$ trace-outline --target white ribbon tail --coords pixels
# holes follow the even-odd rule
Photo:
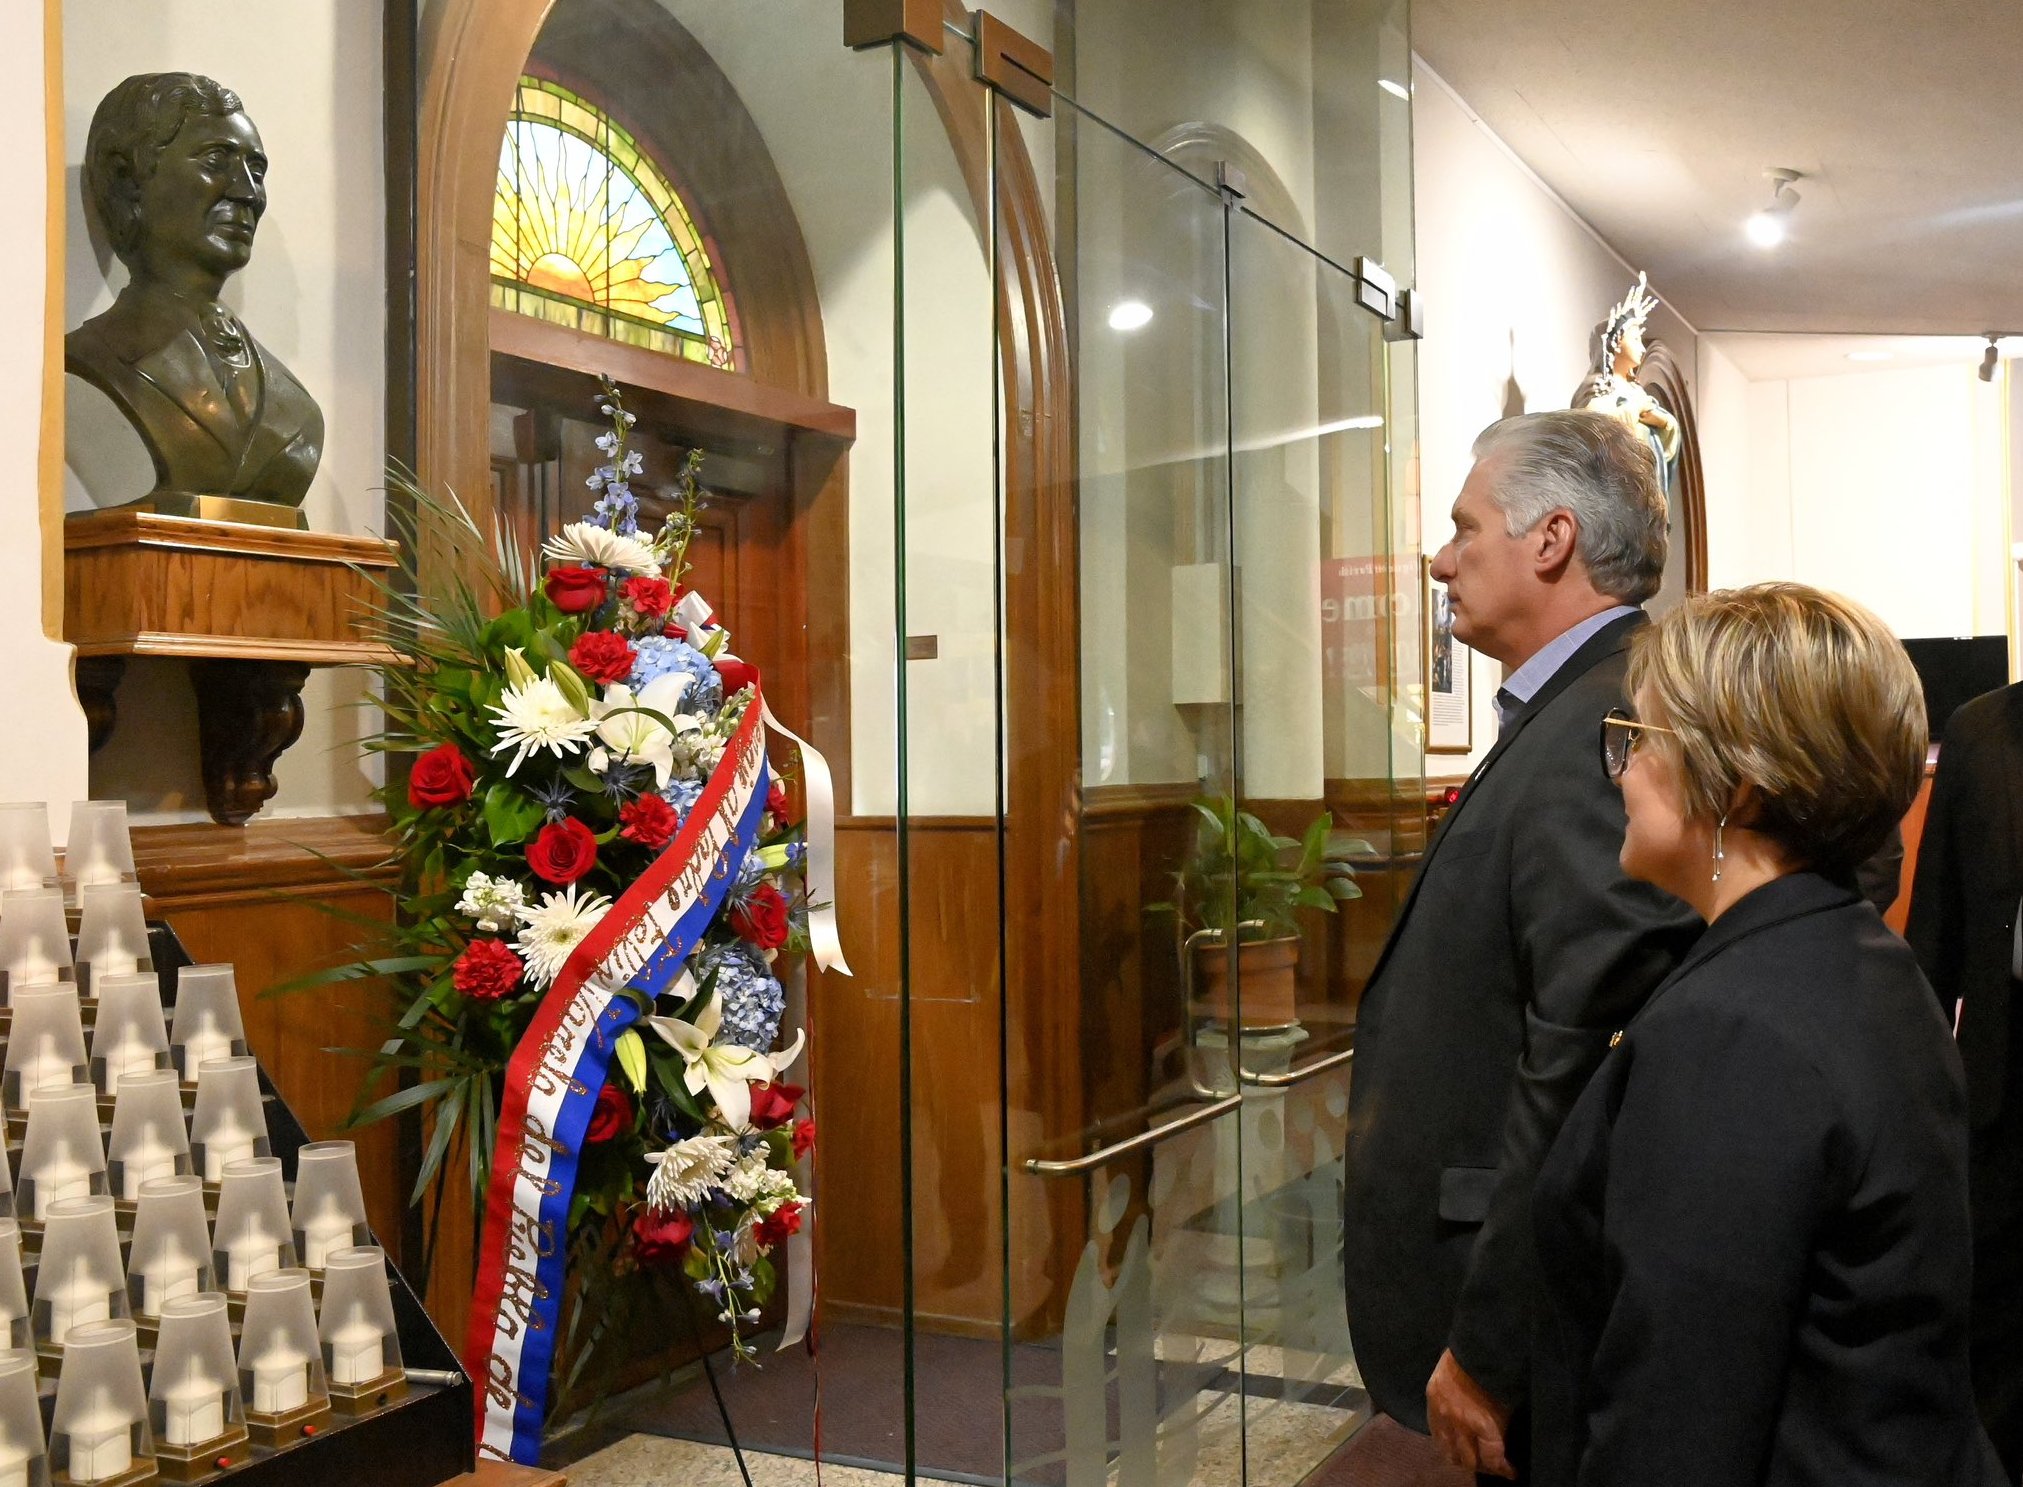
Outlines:
[[[852,975],[841,946],[836,912],[835,855],[835,806],[833,777],[824,757],[817,749],[778,722],[761,694],[762,717],[767,728],[793,742],[801,751],[808,802],[806,822],[806,888],[809,905],[809,930],[812,956],[818,966],[841,974]]]

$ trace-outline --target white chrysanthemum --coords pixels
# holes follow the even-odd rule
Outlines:
[[[458,912],[471,916],[480,930],[494,934],[514,923],[525,905],[525,890],[520,882],[503,876],[493,877],[481,872],[473,872],[456,906]]]
[[[655,1167],[646,1192],[649,1207],[662,1212],[699,1203],[709,1190],[719,1185],[736,1164],[735,1137],[703,1134],[674,1143],[650,1159]]]
[[[569,955],[611,907],[611,900],[599,894],[579,895],[575,884],[562,891],[546,894],[538,907],[518,910],[523,926],[516,938],[518,948],[527,965],[527,979],[540,989],[552,985]]]
[[[505,773],[510,777],[532,752],[544,749],[560,758],[583,749],[585,739],[595,731],[596,723],[572,705],[555,682],[542,676],[510,688],[490,710],[500,727],[500,739],[491,747],[494,755],[510,748],[517,750]]]
[[[567,524],[558,536],[550,539],[543,547],[544,556],[558,562],[600,567],[633,574],[651,575],[660,573],[660,561],[649,542],[635,535],[619,533],[585,522]]]

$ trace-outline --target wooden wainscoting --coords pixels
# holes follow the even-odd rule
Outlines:
[[[391,915],[391,900],[377,887],[348,874],[372,875],[387,860],[386,819],[377,815],[254,821],[244,828],[205,825],[136,827],[133,833],[136,864],[151,916],[171,923],[195,961],[233,963],[250,1047],[313,1139],[340,1137],[356,1141],[365,1196],[375,1232],[396,1261],[400,1259],[405,1192],[399,1172],[398,1132],[391,1122],[348,1133],[340,1127],[355,1103],[367,1061],[331,1053],[333,1047],[376,1047],[395,1016],[389,991],[379,983],[363,982],[278,997],[261,996],[273,986],[344,960],[362,932],[326,908],[383,921]]]

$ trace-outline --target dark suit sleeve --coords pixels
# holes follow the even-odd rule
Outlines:
[[[1602,1244],[1607,1305],[1589,1378],[1588,1447],[1579,1476],[1581,1487],[1736,1487],[1759,1482],[1784,1397],[1790,1350],[1808,1284],[1814,1233],[1857,1165],[1826,1082],[1800,1051],[1764,1029],[1699,1013],[1667,1019],[1664,1034],[1627,1050],[1634,1058],[1610,1132]]]
[[[1961,959],[1966,933],[1956,836],[1962,804],[1960,797],[1969,772],[1968,745],[1958,713],[1948,727],[1949,744],[1941,747],[1922,831],[1905,934],[1950,1023],[1961,988]]]
[[[1448,1342],[1459,1363],[1494,1398],[1514,1408],[1526,1397],[1538,1276],[1530,1210],[1533,1180],[1565,1118],[1606,1051],[1610,1035],[1623,1026],[1672,967],[1698,922],[1684,906],[1653,888],[1625,879],[1618,864],[1625,820],[1620,795],[1598,768],[1541,781],[1534,811],[1519,828],[1512,857],[1510,917],[1521,984],[1529,988],[1525,1014],[1525,1042],[1504,1124],[1495,1191],[1476,1242]]]

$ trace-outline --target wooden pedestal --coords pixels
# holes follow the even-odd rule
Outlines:
[[[300,734],[304,718],[299,694],[312,667],[379,663],[389,657],[385,647],[363,637],[358,626],[376,602],[373,578],[395,568],[398,550],[388,541],[188,518],[123,508],[73,515],[65,527],[65,638],[77,649],[77,685],[95,750],[110,736],[116,721],[114,694],[130,656],[187,658],[198,703],[202,769],[210,814],[223,825],[243,825],[274,792],[273,762]]]

